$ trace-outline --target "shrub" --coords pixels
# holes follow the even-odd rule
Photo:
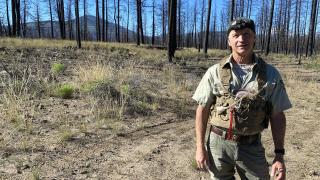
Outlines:
[[[54,74],[58,74],[65,70],[65,65],[60,63],[53,63],[51,70],[52,73]]]
[[[60,97],[64,99],[67,99],[72,98],[74,91],[74,87],[72,85],[68,84],[64,84],[60,86],[55,89],[55,91],[54,95],[58,97]]]

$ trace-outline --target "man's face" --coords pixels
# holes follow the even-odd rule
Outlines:
[[[228,40],[228,44],[231,48],[233,53],[236,53],[241,56],[245,56],[250,55],[253,51],[254,45],[256,38],[255,34],[251,29],[247,28],[238,30],[233,30],[229,33]]]

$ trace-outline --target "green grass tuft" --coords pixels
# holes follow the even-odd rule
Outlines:
[[[53,63],[51,70],[52,73],[55,74],[59,74],[65,70],[65,65],[60,63]]]
[[[64,84],[60,86],[55,89],[54,95],[61,98],[65,99],[69,99],[72,98],[75,90],[73,86],[69,84]]]

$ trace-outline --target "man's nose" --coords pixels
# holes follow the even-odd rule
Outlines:
[[[238,35],[238,40],[240,41],[244,41],[245,39],[244,35],[240,35],[239,37]]]

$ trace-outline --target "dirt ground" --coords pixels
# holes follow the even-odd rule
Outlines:
[[[194,161],[195,147],[194,117],[196,105],[191,97],[206,68],[199,67],[201,63],[187,61],[182,64],[173,64],[174,68],[179,68],[188,82],[192,84],[183,101],[183,113],[171,108],[170,99],[165,100],[155,112],[145,115],[126,116],[124,120],[114,128],[101,124],[97,129],[98,123],[91,123],[89,116],[87,101],[80,98],[64,99],[53,97],[47,97],[43,99],[33,99],[31,106],[25,104],[23,116],[31,116],[31,122],[33,126],[32,132],[12,131],[13,126],[4,119],[1,119],[0,146],[0,179],[133,179],[188,179],[192,180],[199,179],[209,179],[208,173],[196,170]],[[320,158],[319,154],[320,122],[320,72],[304,68],[293,61],[281,61],[277,58],[267,61],[273,64],[281,71],[293,108],[286,112],[287,122],[287,130],[285,142],[286,153],[285,158],[287,169],[287,179],[293,180],[308,179],[320,179]],[[72,124],[79,124],[84,121],[89,122],[85,131],[80,131],[77,125],[71,125],[71,131],[77,132],[67,141],[61,142],[56,135],[65,122]],[[273,144],[270,129],[266,129],[263,134],[263,141],[266,151],[267,160],[271,164],[273,157]],[[67,57],[69,63],[76,61],[77,57],[73,58]],[[211,59],[206,64],[215,64]],[[34,107],[36,112],[31,112],[30,107]],[[153,71],[163,71],[160,68]],[[64,119],[63,123],[57,120]]]

